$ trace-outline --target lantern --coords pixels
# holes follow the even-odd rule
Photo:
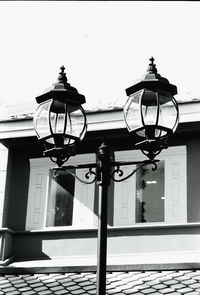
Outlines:
[[[67,82],[67,78],[64,71],[65,69],[62,65],[61,70],[58,78],[58,82],[54,84],[48,91],[36,98],[36,100],[39,105],[34,116],[34,126],[38,138],[44,142],[46,149],[44,153],[60,166],[72,155],[74,154],[78,143],[84,138],[87,128],[85,112],[81,105],[85,102],[85,97],[78,93],[77,89],[73,87]]]
[[[154,58],[151,58],[147,72],[143,77],[130,88],[126,89],[126,93],[129,97],[124,108],[124,117],[128,130],[136,141],[135,148],[139,149],[152,160],[157,156],[163,148],[167,148],[169,138],[175,131],[178,125],[179,118],[178,105],[173,95],[177,94],[177,87],[169,82],[168,80],[157,73],[156,65],[154,63]]]

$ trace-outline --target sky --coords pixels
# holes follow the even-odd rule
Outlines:
[[[126,96],[125,89],[133,85],[134,81],[146,72],[150,57],[153,56],[159,73],[178,87],[177,100],[200,98],[200,77],[199,73],[200,65],[200,2],[184,1],[104,1],[0,1],[0,106],[13,105],[23,105],[35,102],[35,97],[43,93],[46,88],[56,82],[61,65],[65,66],[69,83],[78,89],[79,93],[84,94],[88,105],[95,106],[99,104],[113,104],[117,101],[126,102]]]

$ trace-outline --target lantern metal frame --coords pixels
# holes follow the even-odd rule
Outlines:
[[[175,131],[178,125],[179,119],[179,114],[178,105],[173,95],[177,94],[177,87],[174,85],[169,83],[167,79],[158,74],[156,66],[154,63],[154,59],[155,58],[151,57],[149,66],[145,75],[140,78],[134,85],[126,89],[126,93],[129,97],[125,105],[124,110],[124,119],[126,123],[128,129],[133,139],[135,149],[139,149],[152,161],[162,150],[167,148],[169,139]],[[161,104],[165,105],[161,101],[161,95],[166,100],[163,102],[170,102],[174,108],[175,112],[175,116],[173,124],[170,128],[160,124],[159,120],[161,115]],[[130,107],[133,102],[133,97],[139,95],[138,110],[138,114],[140,117],[140,126],[131,130],[128,122],[127,115]],[[154,123],[150,124],[146,124],[142,107],[148,104],[148,96],[150,93],[154,95],[155,101],[155,105],[154,105],[156,109],[155,114]],[[143,103],[144,97],[146,104]],[[139,134],[142,130],[143,135]]]
[[[78,93],[77,89],[71,86],[67,81],[66,73],[64,71],[65,69],[63,65],[61,68],[61,72],[59,73],[58,82],[52,85],[53,86],[43,94],[35,98],[39,105],[36,111],[36,115],[40,108],[44,105],[49,103],[47,115],[46,115],[48,122],[48,135],[41,138],[37,130],[37,118],[35,114],[34,119],[34,126],[38,137],[43,143],[45,147],[44,155],[50,157],[51,160],[59,166],[62,166],[64,162],[68,160],[70,156],[75,155],[77,147],[83,138],[86,132],[87,128],[87,121],[85,112],[81,105],[85,102],[85,97],[81,94]],[[60,107],[64,110],[63,114],[64,120],[62,128],[62,132],[57,132],[53,130],[51,118],[52,110],[55,106],[55,104],[60,104]],[[70,113],[73,113],[73,111],[78,111],[81,113],[82,123],[82,127],[79,136],[75,136],[66,131],[69,123],[73,126]],[[57,124],[58,117],[59,111],[56,116],[56,122]],[[66,144],[64,143],[67,138],[70,141]],[[52,143],[48,140],[52,139],[54,141]]]

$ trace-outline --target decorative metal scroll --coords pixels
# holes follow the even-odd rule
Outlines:
[[[75,165],[56,168],[51,169],[55,172],[53,172],[54,177],[56,177],[59,175],[59,171],[60,173],[64,172],[71,175],[75,178],[82,183],[86,184],[90,184],[94,183],[97,179],[97,173],[92,170],[94,167],[95,169],[96,164],[91,164],[93,165],[88,164],[90,165]],[[86,180],[82,179],[76,174],[76,169],[86,169],[84,168],[88,168],[89,171],[85,173],[84,177],[85,177]],[[75,171],[75,172],[70,171],[70,169],[74,169]],[[88,167],[89,166],[91,167]]]
[[[92,164],[80,165],[62,166],[64,167],[53,168],[53,174],[56,178],[59,174],[59,172],[65,172],[72,175],[74,177],[79,181],[82,183],[87,184],[91,184],[97,181],[97,177],[101,171],[100,165],[96,164],[98,163],[94,163]],[[140,169],[146,165],[150,164],[153,165],[152,170],[153,171],[157,170],[157,166],[156,162],[158,162],[158,160],[146,160],[148,161],[138,162],[113,162],[112,161],[111,166],[116,167],[112,172],[110,176],[111,179],[116,182],[121,182],[128,179],[132,176]],[[137,168],[133,169],[133,171],[128,175],[124,177],[123,178],[124,173],[121,167],[123,166],[132,165],[137,165],[135,164],[139,165]],[[76,172],[76,169],[86,169],[84,168],[88,168],[88,172],[86,172],[84,176],[86,180],[82,179],[74,172],[70,171],[70,169],[74,169]],[[96,167],[96,171],[91,170]],[[120,179],[117,179],[116,176],[120,177]]]
[[[149,164],[151,164],[155,167],[152,167],[152,171],[154,171],[158,168],[157,167],[156,161],[146,161],[142,163],[140,164],[142,165],[140,165],[136,168],[128,175],[124,177],[123,178],[124,173],[120,167],[120,165],[117,165],[117,168],[113,171],[111,175],[111,179],[116,182],[121,182],[128,179],[132,176],[140,169],[146,165]],[[121,178],[120,179],[116,179],[115,176],[116,175]],[[129,164],[128,162],[127,164]]]

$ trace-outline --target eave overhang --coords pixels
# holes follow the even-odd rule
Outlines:
[[[113,130],[126,129],[123,114],[123,108],[115,109],[108,109],[97,111],[91,112],[93,111],[86,112],[87,119],[88,123],[88,132],[94,132]],[[36,135],[34,130],[33,121],[33,115],[29,113],[29,115],[21,117],[20,116],[12,118],[9,118],[3,121],[0,121],[0,139],[6,139],[28,137],[35,137]],[[199,122],[200,124],[200,100],[192,100],[185,102],[179,102],[180,120],[180,124]]]

